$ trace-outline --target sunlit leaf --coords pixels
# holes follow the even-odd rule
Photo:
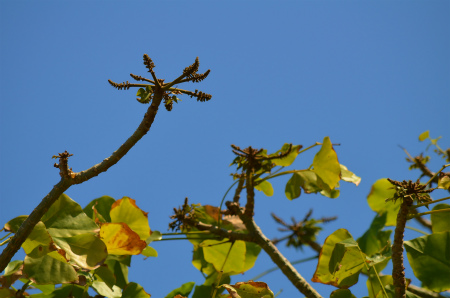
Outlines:
[[[102,296],[110,298],[119,298],[122,296],[122,292],[120,288],[114,285],[115,286],[109,287],[105,282],[99,281],[94,281],[92,285],[92,287],[96,292]]]
[[[244,268],[246,251],[246,246],[244,241],[235,241],[233,245],[229,242],[224,243],[224,240],[206,240],[202,242],[203,251],[205,260],[213,265],[217,272],[222,270],[225,273],[239,273],[243,272]]]
[[[48,247],[38,246],[30,253],[25,258],[23,271],[28,277],[31,280],[37,284],[54,284],[78,281],[78,276],[72,265],[71,265],[61,256],[55,251],[50,253]]]
[[[130,229],[139,235],[140,239],[145,241],[150,235],[150,228],[148,222],[148,218],[147,213],[138,208],[134,200],[127,197],[124,197],[113,204],[111,208],[110,214],[112,223],[126,223]]]
[[[276,165],[286,167],[291,165],[295,160],[302,146],[300,145],[293,145],[289,154],[283,158],[278,158],[270,160]],[[269,155],[272,156],[277,155],[281,153],[286,153],[290,146],[291,145],[287,143],[282,146],[281,150],[279,150],[273,154]]]
[[[341,164],[340,163],[341,173],[341,179],[347,182],[349,182],[354,183],[357,187],[361,181],[361,178],[357,176],[352,172],[347,169],[347,167]]]
[[[194,287],[195,283],[196,282],[187,282],[180,286],[179,288],[175,289],[165,296],[165,298],[173,298],[177,295],[181,295],[187,297],[191,292]]]
[[[249,282],[239,282],[234,285],[224,284],[220,286],[225,288],[233,298],[273,298],[274,296],[273,292],[269,288],[267,284],[262,282],[247,281]]]
[[[373,184],[370,192],[367,198],[368,204],[372,210],[380,214],[387,212],[386,226],[396,226],[396,221],[397,215],[402,201],[398,200],[396,202],[390,201],[386,202],[385,200],[394,196],[395,190],[392,185],[387,179],[383,178],[378,180]]]
[[[322,146],[318,153],[314,156],[313,162],[314,172],[328,185],[330,189],[334,188],[340,179],[341,169],[340,165],[338,161],[337,155],[333,148],[332,144],[329,137],[325,137],[323,141]]]
[[[387,213],[383,213],[383,214],[375,216],[369,228],[357,241],[361,250],[367,255],[371,256],[381,251],[385,246],[390,244],[390,236],[392,230],[382,231],[385,225],[387,217]]]
[[[313,277],[311,281],[332,285],[341,288],[347,288],[357,283],[360,271],[364,266],[364,255],[360,250],[356,242],[348,231],[344,229],[339,229],[327,237],[320,253],[318,265]]]
[[[429,130],[428,130],[424,132],[419,135],[419,141],[424,141],[424,140],[429,138]]]
[[[445,212],[442,212],[438,213],[432,213],[431,216],[432,228],[432,232],[435,233],[447,231],[450,231],[450,213]],[[433,211],[437,210],[446,209],[450,208],[450,204],[438,204],[434,206]]]
[[[301,171],[295,172],[288,182],[286,186],[285,193],[287,198],[291,200],[297,198],[301,192],[300,188],[302,188],[305,193],[315,193],[319,192],[324,195],[331,197],[337,193],[331,193],[331,190],[314,171],[310,170]],[[322,191],[326,191],[323,194]]]
[[[439,178],[438,183],[438,188],[443,189],[445,189],[450,190],[450,177],[448,176],[443,176]]]
[[[445,291],[450,289],[450,231],[446,231],[446,232],[434,233],[430,235],[420,237],[409,241],[405,241],[404,245],[407,253],[408,259],[415,275],[422,283],[426,287],[437,292]]]
[[[146,257],[157,257],[158,255],[157,251],[152,247],[148,246],[140,253]]]
[[[274,192],[274,190],[271,183],[269,181],[265,180],[256,185],[255,188],[256,189],[259,191],[261,191],[267,196],[273,196]],[[258,182],[257,180],[256,182]]]
[[[94,219],[92,220],[98,219],[102,222],[111,222],[110,213],[111,207],[115,201],[115,199],[109,196],[103,196],[98,198],[91,201],[83,210],[88,216],[89,218]]]
[[[143,249],[147,246],[146,242],[140,239],[139,235],[132,230],[124,223],[106,223],[102,225],[100,231],[100,237],[106,245],[109,254],[122,255],[136,255],[141,253]]]
[[[100,266],[106,258],[108,254],[106,246],[104,242],[97,237],[91,234],[82,234],[67,238],[61,238],[55,237],[54,240],[57,244],[60,247],[64,250],[71,261],[83,268],[92,270]]]
[[[351,292],[350,290],[346,289],[339,289],[334,291],[330,294],[330,298],[356,298]]]
[[[146,293],[144,289],[139,284],[132,282],[130,282],[125,288],[123,291],[122,296],[122,298],[150,298],[150,294]]]
[[[81,234],[90,233],[94,233],[98,228],[94,221],[86,215],[78,204],[66,195],[62,194],[49,209],[44,215],[41,220],[45,225],[49,233],[53,237],[69,237]]]
[[[8,263],[8,264],[4,271],[4,276],[12,275],[13,274],[19,270],[20,270],[23,264],[23,261],[21,260],[15,260]]]

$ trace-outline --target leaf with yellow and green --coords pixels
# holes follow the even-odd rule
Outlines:
[[[333,189],[341,178],[341,169],[340,165],[338,161],[337,155],[333,148],[332,144],[329,137],[325,137],[322,144],[321,148],[314,158],[313,161],[314,172],[322,179],[325,184],[327,184],[330,189]]]
[[[244,269],[246,250],[246,246],[244,241],[235,241],[233,246],[231,242],[226,242],[223,240],[206,240],[201,243],[201,245],[203,248],[203,252],[205,260],[213,265],[216,271],[222,271],[225,273],[233,274],[237,274],[242,273]]]
[[[437,213],[431,213],[432,232],[435,233],[450,231],[450,214],[446,212],[441,212]],[[434,206],[435,207],[431,210],[434,211],[444,209],[449,209],[450,205],[441,203]]]
[[[69,257],[70,261],[76,264],[82,268],[92,270],[100,266],[106,258],[108,254],[106,246],[104,242],[94,235],[87,233],[66,238],[62,238],[54,237],[55,243],[66,252],[67,257]]]
[[[117,201],[112,205],[110,213],[111,219],[111,223],[126,223],[130,229],[139,235],[140,239],[145,241],[151,234],[150,228],[148,222],[148,217],[147,213],[143,211],[136,205],[135,200],[127,197],[123,197],[123,198]]]
[[[62,194],[49,209],[44,215],[41,220],[45,225],[49,233],[53,237],[70,237],[81,234],[90,233],[95,233],[98,228],[97,224],[85,214],[80,205],[64,194]]]
[[[394,197],[395,191],[393,186],[387,179],[383,178],[378,180],[373,184],[370,192],[367,198],[367,202],[371,209],[379,214],[387,212],[387,216],[385,226],[395,226],[398,212],[401,204],[400,199],[395,202],[391,200],[391,201],[386,202],[386,199]]]
[[[220,286],[223,287],[231,294],[227,297],[240,298],[272,298],[275,296],[266,283],[260,282],[249,281],[247,282],[239,282],[234,285],[224,284]]]
[[[409,262],[413,270],[414,274],[422,283],[422,285],[431,290],[438,292],[445,291],[450,289],[450,231],[445,231],[424,236],[405,242],[404,244]]]
[[[52,251],[47,247],[40,245],[25,257],[23,271],[29,279],[38,284],[55,284],[73,282],[78,281],[78,276],[73,266],[69,264],[63,256],[59,255],[57,251]]]
[[[443,176],[439,178],[438,183],[438,188],[443,189],[450,190],[450,177],[448,176]]]
[[[265,180],[261,182],[257,181],[255,181],[255,189],[259,191],[261,191],[267,196],[273,196],[274,192],[274,190],[271,183],[269,181]]]
[[[22,245],[22,247],[27,255],[29,253],[33,250],[40,245],[44,246],[48,246],[52,241],[52,239],[47,230],[43,222],[39,221],[33,229],[30,234]],[[11,232],[16,233],[19,228],[28,216],[19,216],[7,222],[4,226],[5,230]]]
[[[320,253],[318,264],[312,280],[314,282],[319,282],[325,284],[329,284],[341,288],[347,288],[357,283],[360,272],[364,266],[365,256],[360,250],[356,242],[348,231],[344,229],[339,229],[327,237]]]
[[[178,288],[175,289],[165,296],[165,298],[173,298],[177,296],[175,295],[179,295],[187,297],[191,292],[194,287],[195,283],[196,282],[188,282],[186,283],[185,283]]]
[[[300,150],[302,147],[302,145],[293,145],[288,155],[282,158],[276,158],[271,160],[271,162],[278,166],[282,166],[285,167],[289,166],[294,162],[298,155]],[[280,150],[279,150],[273,154],[268,155],[270,156],[270,157],[286,153],[289,149],[291,145],[292,144],[285,143]]]
[[[145,241],[141,240],[140,236],[136,233],[125,223],[119,222],[121,223],[106,223],[101,225],[100,232],[100,237],[106,245],[109,254],[120,255],[136,255],[141,253],[145,249],[147,245]]]
[[[423,141],[429,138],[429,130],[428,130],[424,132],[419,135],[419,141]]]
[[[153,248],[149,246],[148,246],[140,253],[146,257],[157,257],[158,255],[157,251]]]
[[[104,222],[111,222],[110,212],[111,208],[115,201],[115,199],[109,196],[102,196],[91,201],[83,210],[88,216],[90,218],[94,220],[94,221],[98,220],[103,223]]]
[[[287,183],[285,190],[286,197],[290,200],[294,199],[299,197],[301,193],[301,189],[303,189],[305,193],[309,194],[310,193],[315,193],[325,191],[323,190],[330,192],[331,190],[327,184],[312,170],[302,170],[294,173]]]

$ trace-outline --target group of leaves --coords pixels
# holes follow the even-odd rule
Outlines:
[[[158,231],[151,231],[148,222],[147,214],[137,207],[134,200],[127,197],[118,200],[105,196],[95,199],[83,209],[64,193],[58,199],[45,214],[22,245],[26,255],[24,260],[15,260],[8,264],[4,274],[0,279],[1,284],[0,297],[15,297],[16,290],[12,286],[18,279],[28,286],[39,289],[42,293],[29,295],[37,298],[52,297],[89,297],[88,289],[92,288],[99,294],[106,297],[137,297],[141,298],[150,297],[140,285],[128,281],[128,270],[131,260],[131,255],[157,256],[157,251],[147,245],[154,240],[162,238]],[[7,222],[4,227],[6,231],[16,232],[27,216],[20,216]],[[62,283],[61,287],[54,286]],[[22,295],[28,295],[23,291]]]

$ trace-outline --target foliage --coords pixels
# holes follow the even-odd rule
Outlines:
[[[236,168],[233,186],[237,185],[234,196],[222,209],[222,202],[216,206],[189,204],[187,198],[182,206],[175,210],[169,227],[176,232],[164,234],[150,229],[147,214],[138,207],[135,200],[127,197],[117,200],[108,196],[96,198],[83,208],[65,194],[60,194],[37,222],[21,245],[26,255],[24,259],[11,261],[0,278],[0,297],[89,297],[93,294],[106,297],[151,297],[142,286],[127,279],[132,256],[141,254],[147,257],[157,257],[158,253],[151,246],[152,242],[182,236],[186,237],[193,245],[192,265],[206,277],[203,284],[185,283],[168,294],[165,298],[190,296],[194,298],[215,297],[270,298],[275,296],[266,283],[255,281],[241,281],[231,285],[231,278],[252,268],[263,249],[283,272],[306,297],[321,297],[278,251],[275,245],[287,239],[287,246],[298,248],[310,246],[319,253],[317,266],[312,281],[337,287],[330,297],[355,297],[349,288],[358,282],[360,274],[367,275],[368,297],[439,297],[437,293],[450,290],[450,225],[448,214],[450,204],[438,204],[431,211],[420,213],[416,209],[450,198],[432,200],[432,194],[437,188],[449,190],[450,176],[444,170],[449,164],[434,172],[427,168],[430,156],[407,157],[412,169],[418,169],[422,172],[417,182],[405,181],[401,182],[383,178],[375,182],[367,198],[368,205],[376,214],[368,230],[356,240],[346,229],[339,229],[328,236],[322,245],[316,242],[322,224],[335,218],[313,219],[311,211],[300,221],[293,219],[290,225],[273,213],[274,220],[284,227],[279,230],[290,233],[286,237],[269,241],[254,221],[255,189],[271,197],[275,191],[269,180],[289,174],[285,188],[285,195],[288,200],[298,199],[303,194],[317,193],[331,199],[339,198],[341,181],[359,184],[361,179],[340,163],[330,138],[326,136],[321,143],[316,143],[304,149],[301,145],[284,144],[277,152],[269,153],[264,149],[244,148],[232,145],[232,149],[236,156],[232,163]],[[198,59],[190,66],[184,69],[181,77],[166,85],[154,75],[152,60],[144,54],[144,63],[152,75],[153,81],[132,74],[134,79],[152,83],[152,85],[109,82],[117,89],[140,87],[137,93],[139,103],[152,103],[164,101],[167,111],[172,109],[172,103],[181,101],[174,94],[187,94],[201,101],[209,100],[212,96],[198,91],[192,92],[174,88],[175,84],[186,82],[200,82],[210,73],[197,74],[199,64]],[[417,217],[423,225],[431,229],[430,234],[403,242],[403,233],[407,221]],[[403,266],[403,243],[412,269],[424,288],[419,290],[409,285],[399,264]],[[316,147],[318,149],[309,167],[304,169],[288,169],[301,154]],[[73,172],[67,166],[67,152],[59,155],[62,179],[77,179],[82,174]],[[18,234],[20,227],[24,227],[28,216],[19,216],[4,224],[4,231]],[[430,139],[428,131],[419,136],[419,141],[430,140],[430,145],[436,148],[434,152],[448,162],[450,150],[443,150],[437,145],[438,139]],[[382,275],[382,271],[391,260],[394,265],[392,275]],[[395,226],[394,243],[391,242],[391,226]],[[431,213],[431,224],[421,217]],[[15,288],[17,280],[24,284],[20,289]],[[13,241],[7,236],[3,244]],[[245,189],[245,201],[240,195]],[[428,182],[419,182],[424,176]]]

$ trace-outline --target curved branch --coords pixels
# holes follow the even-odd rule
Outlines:
[[[75,184],[79,184],[92,178],[107,170],[116,163],[144,136],[149,130],[154,120],[163,96],[163,90],[157,89],[152,103],[139,126],[133,134],[109,157],[105,159],[100,163],[87,170],[77,173],[72,173],[72,175],[63,175],[59,183],[55,185],[51,191],[45,196],[41,202],[32,212],[23,223],[17,232],[0,255],[0,272],[2,272],[15,254],[30,234],[35,226],[51,206],[59,197],[65,191],[71,186]],[[67,165],[62,165],[63,166],[62,172],[65,172]]]

